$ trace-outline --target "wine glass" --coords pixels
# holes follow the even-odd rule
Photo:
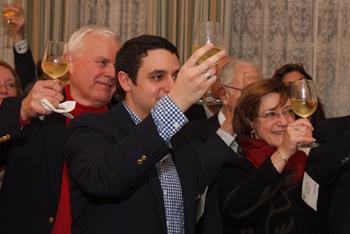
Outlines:
[[[318,103],[316,88],[312,80],[302,79],[292,83],[290,87],[291,102],[291,106],[294,113],[303,118],[308,118],[316,111]],[[299,143],[297,147],[304,148],[310,148],[317,147],[319,143]]]
[[[53,79],[57,79],[63,76],[67,73],[69,66],[65,54],[66,43],[62,41],[48,41],[45,48],[44,54],[41,65],[42,65],[42,69],[47,75]]]
[[[4,28],[3,30],[4,34],[5,44],[4,48],[11,48],[11,27],[12,27],[11,23],[11,19],[5,19],[3,23]],[[13,4],[12,0],[8,0],[3,2],[4,3],[2,12],[3,18],[14,17],[18,16],[18,12],[17,11],[13,9]]]
[[[218,22],[206,21],[208,22],[200,22],[197,26],[195,32],[193,45],[192,52],[194,52],[203,46],[208,43],[214,43],[214,48],[213,48],[200,58],[198,59],[197,63],[199,64],[220,51],[220,50],[224,50],[224,44],[223,35],[222,31]],[[207,91],[205,95],[197,102],[198,104],[213,105],[218,105],[222,104],[221,100],[214,98],[211,86]]]

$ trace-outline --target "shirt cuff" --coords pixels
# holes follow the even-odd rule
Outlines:
[[[167,144],[169,144],[170,140],[188,121],[186,117],[176,105],[168,96],[164,96],[156,103],[155,107],[151,110],[151,114],[156,126],[160,136],[162,137]]]
[[[27,39],[25,39],[21,41],[16,43],[15,44],[14,46],[17,53],[19,54],[23,54],[27,52],[28,50],[28,43]]]
[[[31,121],[31,119],[25,120],[27,121],[22,120],[21,116],[19,119],[20,129],[22,131],[24,126],[30,123]]]
[[[219,128],[216,133],[217,133],[218,136],[224,141],[226,145],[230,146],[231,144],[235,139],[235,137],[229,134],[223,130]]]

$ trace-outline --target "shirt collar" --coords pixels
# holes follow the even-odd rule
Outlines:
[[[131,118],[134,122],[136,125],[140,123],[143,120],[138,116],[137,115],[137,114],[132,111],[126,103],[125,101],[122,101],[122,103],[126,109],[129,114]]]
[[[226,119],[226,118],[222,112],[222,110],[220,110],[218,114],[218,120],[220,125],[224,124],[223,123]]]

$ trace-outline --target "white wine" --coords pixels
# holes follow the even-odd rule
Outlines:
[[[198,59],[197,63],[199,64],[203,62],[210,57],[222,50],[225,50],[222,48],[218,47],[214,47],[201,57]],[[202,44],[202,46],[198,45],[193,45],[192,49],[192,53],[193,53],[197,50],[203,46]]]
[[[6,17],[17,16],[17,12],[13,10],[9,9],[7,9],[3,11],[3,16]]]
[[[47,62],[43,61],[42,64],[42,68],[45,73],[49,76],[54,79],[56,79],[66,74],[68,70],[68,63],[64,62]]]
[[[313,114],[315,111],[317,107],[317,100],[303,100],[291,99],[291,106],[294,112],[298,115],[304,118],[306,118]]]

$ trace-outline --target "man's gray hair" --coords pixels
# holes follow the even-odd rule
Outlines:
[[[72,34],[68,41],[67,45],[68,47],[68,52],[78,53],[83,49],[84,45],[84,39],[88,34],[93,33],[103,35],[107,37],[113,38],[117,41],[121,41],[118,35],[113,31],[111,29],[104,26],[96,25],[87,25],[80,28]]]
[[[234,77],[236,66],[240,64],[246,64],[251,65],[255,67],[255,65],[249,61],[248,60],[238,59],[233,59],[231,60],[230,60],[225,64],[221,70],[218,75],[218,78],[220,85],[225,85],[230,86],[232,85],[232,81],[236,78]]]

